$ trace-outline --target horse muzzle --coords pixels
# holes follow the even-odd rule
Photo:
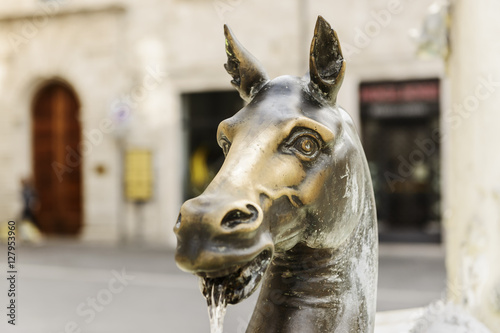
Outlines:
[[[179,268],[187,272],[210,277],[217,277],[232,273],[256,258],[264,251],[273,252],[273,245],[270,233],[263,228],[263,212],[259,205],[247,200],[228,201],[223,198],[208,198],[203,195],[183,203],[174,231],[177,237],[176,261]]]
[[[179,268],[187,272],[195,274],[201,277],[204,284],[211,283],[224,284],[229,292],[228,296],[228,303],[236,303],[250,295],[257,286],[271,261],[274,249],[271,234],[263,227],[263,212],[259,205],[247,200],[225,200],[219,197],[215,201],[203,195],[183,203],[174,231],[177,237],[176,262]]]

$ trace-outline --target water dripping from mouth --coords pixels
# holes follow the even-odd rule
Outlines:
[[[203,292],[205,297],[207,301],[208,311],[210,322],[211,333],[223,333],[223,323],[227,305],[226,292],[226,287],[225,283],[221,283],[220,279],[208,279],[200,278],[203,286]]]
[[[272,253],[270,250],[264,250],[257,256],[247,264],[239,268],[229,275],[214,277],[209,277],[205,274],[200,277],[200,289],[207,302],[209,316],[211,329],[211,333],[223,333],[223,323],[227,305],[230,304],[236,304],[250,296],[255,291],[271,261]]]

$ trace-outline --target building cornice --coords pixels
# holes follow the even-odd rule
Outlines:
[[[103,13],[124,13],[128,10],[126,6],[119,4],[108,4],[104,5],[88,7],[90,6],[68,6],[60,5],[60,8],[50,12],[41,7],[39,7],[34,10],[25,10],[8,13],[0,13],[0,22],[11,22],[29,20],[36,20],[45,17],[60,17],[78,15],[89,15]]]

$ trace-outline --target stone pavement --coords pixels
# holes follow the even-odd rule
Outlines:
[[[38,246],[22,244],[18,249],[17,326],[7,325],[7,282],[5,278],[0,280],[0,308],[4,309],[1,315],[0,332],[39,333],[149,333],[178,332],[187,333],[210,332],[205,303],[199,291],[196,278],[177,269],[173,261],[173,250],[135,245],[106,246],[72,241],[53,240]],[[445,286],[444,254],[441,245],[382,244],[380,250],[378,311],[382,311],[424,306],[442,296]],[[224,331],[228,333],[244,333],[251,311],[256,300],[255,294],[248,300],[236,306],[229,306],[225,321]],[[7,250],[5,244],[0,244],[0,266],[6,275]]]

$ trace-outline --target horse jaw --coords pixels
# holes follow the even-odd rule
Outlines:
[[[344,332],[373,333],[375,316],[378,255],[377,228],[375,221],[373,205],[367,205],[356,229],[348,240],[340,247],[336,249],[327,248],[313,249],[302,243],[282,254],[276,254],[264,278],[263,286],[246,333],[270,333],[279,332],[286,333],[299,332],[303,333],[324,332]]]

